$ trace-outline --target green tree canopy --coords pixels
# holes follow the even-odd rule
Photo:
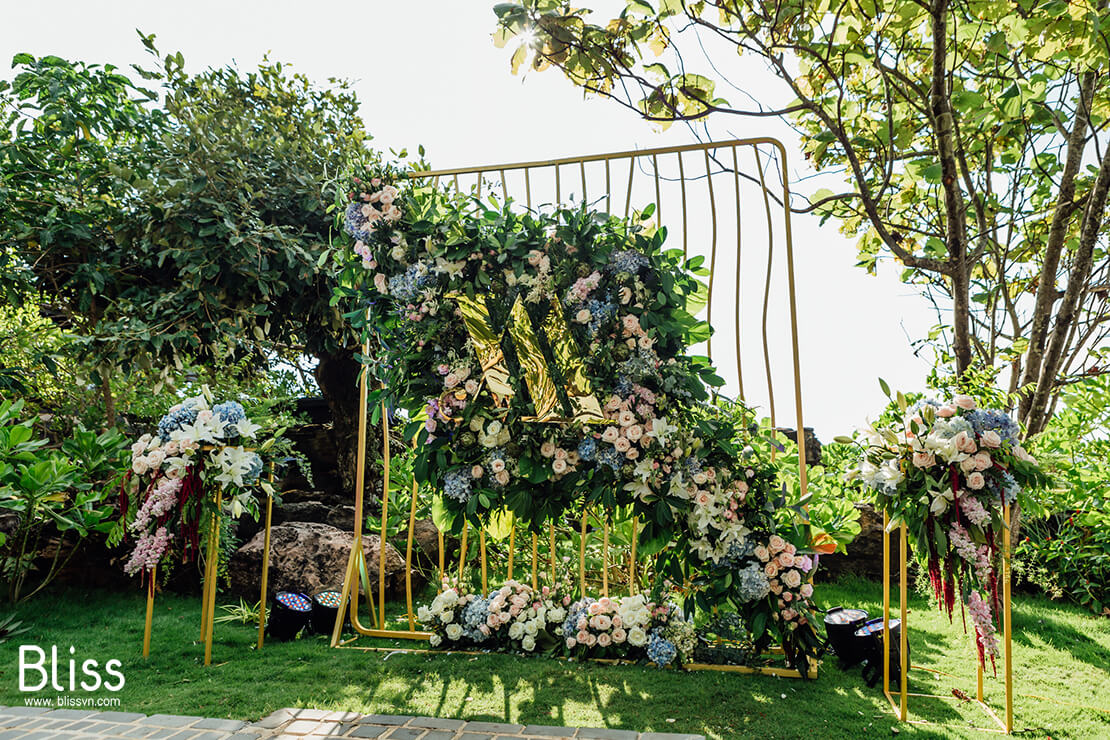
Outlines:
[[[893,258],[906,267],[901,276],[937,300],[945,319],[936,336],[942,354],[961,374],[974,364],[1010,370],[1010,391],[1021,391],[1020,416],[1031,434],[1043,429],[1063,386],[1076,377],[1100,371],[1094,359],[1110,331],[1110,268],[1103,231],[1110,178],[1110,83],[1107,3],[1030,0],[815,0],[742,1],[626,0],[610,18],[559,0],[529,0],[494,7],[500,22],[495,41],[504,44],[515,38],[514,71],[528,59],[535,69],[556,66],[575,84],[634,109],[645,118],[664,123],[716,115],[784,118],[799,132],[806,157],[816,169],[844,182],[839,192],[821,189],[793,207],[838,220],[844,233],[856,239],[861,265],[872,271],[880,257]],[[740,106],[720,96],[727,84],[742,90],[742,81],[728,79],[737,54],[757,54],[784,85],[785,107]]]

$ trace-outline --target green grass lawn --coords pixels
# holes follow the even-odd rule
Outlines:
[[[687,673],[636,666],[610,666],[495,654],[479,656],[403,654],[329,649],[323,637],[309,637],[290,643],[268,643],[261,653],[254,650],[255,629],[238,625],[216,624],[214,667],[203,667],[199,631],[200,599],[161,595],[156,604],[152,657],[141,659],[144,602],[141,594],[67,591],[44,595],[17,612],[31,630],[0,646],[0,704],[22,705],[25,697],[18,692],[18,644],[57,645],[64,661],[72,644],[79,660],[120,658],[127,683],[119,695],[123,711],[157,712],[255,719],[287,706],[535,723],[703,733],[712,738],[756,737],[783,738],[890,736],[893,728],[910,737],[984,736],[972,729],[989,721],[978,706],[931,699],[911,701],[911,716],[948,724],[897,726],[879,689],[868,689],[857,670],[841,671],[834,657],[823,662],[817,682],[714,672]],[[1020,597],[1014,602],[1016,730],[1029,737],[1110,738],[1110,621],[1038,598]],[[975,660],[959,621],[952,625],[918,596],[911,601],[911,646],[914,662],[951,675],[912,672],[911,691],[950,695],[953,688],[975,695]],[[821,586],[823,603],[861,606],[876,616],[881,612],[881,588],[871,582],[847,581]],[[988,700],[1001,706],[1001,682],[988,674]]]

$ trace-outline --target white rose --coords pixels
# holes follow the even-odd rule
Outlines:
[[[433,616],[431,610],[426,606],[422,606],[418,608],[417,615],[417,619],[422,623],[427,623],[431,621]]]
[[[636,647],[640,647],[646,644],[647,640],[647,634],[641,627],[637,626],[628,630],[627,639],[628,643]]]
[[[508,634],[510,639],[515,640],[519,640],[524,636],[525,630],[523,623],[519,622],[515,622],[510,625]]]
[[[436,633],[432,633],[429,638],[429,642],[430,646],[434,648],[439,646],[442,642],[442,637]]]
[[[446,634],[448,638],[453,641],[457,641],[462,635],[462,626],[456,623],[451,623],[446,628]]]
[[[526,651],[530,651],[534,650],[536,646],[536,642],[534,637],[530,635],[526,635],[521,642],[521,647]]]
[[[440,616],[441,621],[446,624],[452,622],[454,619],[454,610],[444,610]]]

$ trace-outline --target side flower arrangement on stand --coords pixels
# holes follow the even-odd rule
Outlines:
[[[232,516],[237,517],[246,510],[257,512],[252,490],[255,486],[268,487],[270,483],[260,480],[264,464],[260,452],[273,443],[270,439],[257,451],[246,446],[255,440],[261,428],[247,417],[241,404],[234,401],[214,404],[206,389],[205,394],[187,399],[171,408],[158,424],[156,432],[142,435],[132,446],[131,469],[125,478],[121,500],[122,521],[134,543],[124,568],[130,576],[140,572],[145,577],[160,565],[197,558],[215,505],[206,491],[220,485],[229,496],[227,503]]]
[[[1001,606],[998,583],[1001,538],[1009,536],[1009,524],[1003,517],[1004,506],[1018,502],[1026,487],[1044,484],[1045,478],[1034,459],[1021,447],[1018,426],[1005,412],[978,408],[974,398],[961,394],[943,403],[928,401],[910,409],[902,393],[896,396],[902,416],[896,423],[871,425],[866,431],[861,460],[855,472],[873,491],[877,505],[890,516],[888,532],[906,523],[917,557],[925,564],[938,604],[952,617],[957,600],[971,618],[981,666],[988,657],[993,665],[998,654],[997,617]]]

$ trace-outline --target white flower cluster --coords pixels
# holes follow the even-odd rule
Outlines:
[[[749,489],[747,481],[741,478],[726,482],[712,467],[691,476],[686,491],[693,504],[687,514],[687,523],[691,533],[698,535],[690,540],[691,549],[702,561],[709,560],[718,563],[727,556],[733,545],[742,546],[751,530],[745,526],[740,508],[743,504]]]

